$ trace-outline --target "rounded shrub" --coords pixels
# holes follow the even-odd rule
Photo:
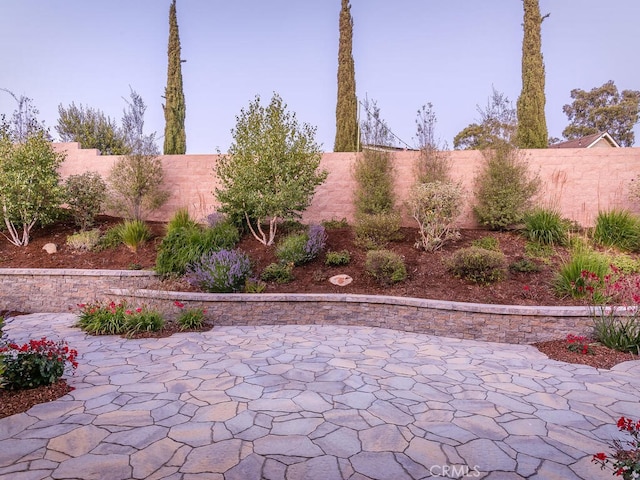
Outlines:
[[[407,273],[405,263],[403,257],[396,253],[388,250],[372,250],[367,253],[365,264],[365,269],[367,273],[375,278],[380,283],[384,285],[388,285],[402,281],[407,278]]]
[[[86,172],[82,174],[72,175],[67,178],[64,183],[65,193],[65,200],[67,204],[75,223],[83,231],[87,229],[93,225],[95,218],[101,211],[107,195],[107,185],[98,172]]]
[[[219,251],[213,252],[206,254],[196,263],[187,267],[186,277],[189,283],[198,287],[205,291],[215,293],[229,293],[239,291],[243,289],[247,278],[251,276],[251,263],[248,255],[238,250],[228,250],[224,249]]]
[[[506,260],[505,256],[502,252],[490,250],[472,246],[458,250],[448,259],[448,269],[456,276],[480,284],[490,284],[504,279],[506,272]]]
[[[260,276],[260,279],[265,282],[274,281],[277,283],[283,284],[288,283],[294,280],[294,277],[292,272],[293,268],[293,263],[271,263],[265,267]]]
[[[402,236],[400,229],[401,225],[401,219],[399,215],[393,211],[389,213],[367,214],[359,214],[357,216],[354,228],[355,232],[356,243],[361,246],[369,250],[383,249],[390,242],[400,239]]]
[[[285,264],[292,263],[295,265],[302,265],[316,258],[324,249],[326,244],[327,236],[325,228],[321,225],[313,225],[309,227],[308,232],[302,233],[294,233],[286,236],[279,244],[276,250],[276,256],[280,262]]]
[[[331,251],[327,252],[325,260],[325,265],[330,266],[343,266],[349,264],[351,259],[350,252],[347,250],[342,250],[340,251]]]

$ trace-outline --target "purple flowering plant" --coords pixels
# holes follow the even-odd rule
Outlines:
[[[219,251],[206,254],[196,263],[187,267],[186,277],[189,283],[202,289],[202,290],[214,293],[229,293],[239,291],[243,289],[246,278],[251,275],[251,263],[247,254],[239,250],[228,250],[224,249]]]

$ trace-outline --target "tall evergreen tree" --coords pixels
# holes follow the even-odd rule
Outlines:
[[[336,111],[336,133],[334,151],[339,152],[352,152],[358,150],[358,131],[357,104],[354,61],[352,53],[353,21],[351,16],[349,0],[342,0],[342,6],[339,19],[339,42],[337,79],[338,85]]]
[[[167,74],[167,84],[165,90],[165,105],[163,105],[165,121],[164,154],[184,154],[186,150],[185,115],[186,106],[184,97],[180,55],[181,51],[176,11],[176,0],[172,0],[169,13],[168,69]]]
[[[524,33],[522,51],[522,90],[517,103],[517,111],[518,123],[516,140],[519,148],[546,148],[548,144],[548,134],[545,115],[545,73],[541,45],[541,23],[549,15],[541,16],[539,6],[539,0],[523,0],[524,8],[524,23],[523,27]]]

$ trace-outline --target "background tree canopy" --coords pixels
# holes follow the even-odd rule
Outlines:
[[[564,105],[563,110],[567,116],[570,123],[561,134],[568,140],[575,139],[601,132],[608,132],[621,146],[629,147],[634,144],[635,138],[633,127],[639,121],[640,91],[632,90],[623,90],[620,94],[612,79],[601,86],[588,91],[580,89],[573,89],[570,95],[573,100],[571,104]]]

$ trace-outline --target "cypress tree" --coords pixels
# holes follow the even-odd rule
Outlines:
[[[522,51],[522,90],[517,105],[518,126],[516,139],[519,148],[546,148],[548,144],[548,134],[545,115],[545,75],[543,59],[541,48],[541,24],[548,15],[541,17],[538,0],[523,0],[524,10],[524,31]]]
[[[185,115],[186,110],[181,69],[181,60],[180,55],[181,51],[176,12],[176,0],[172,0],[169,13],[168,69],[167,74],[167,84],[165,90],[165,105],[163,105],[165,121],[164,154],[184,154],[186,150]]]
[[[336,133],[334,151],[339,152],[355,152],[358,148],[358,133],[357,104],[354,61],[352,53],[353,21],[351,16],[349,0],[343,0],[339,20],[339,45],[338,58],[336,120]]]

